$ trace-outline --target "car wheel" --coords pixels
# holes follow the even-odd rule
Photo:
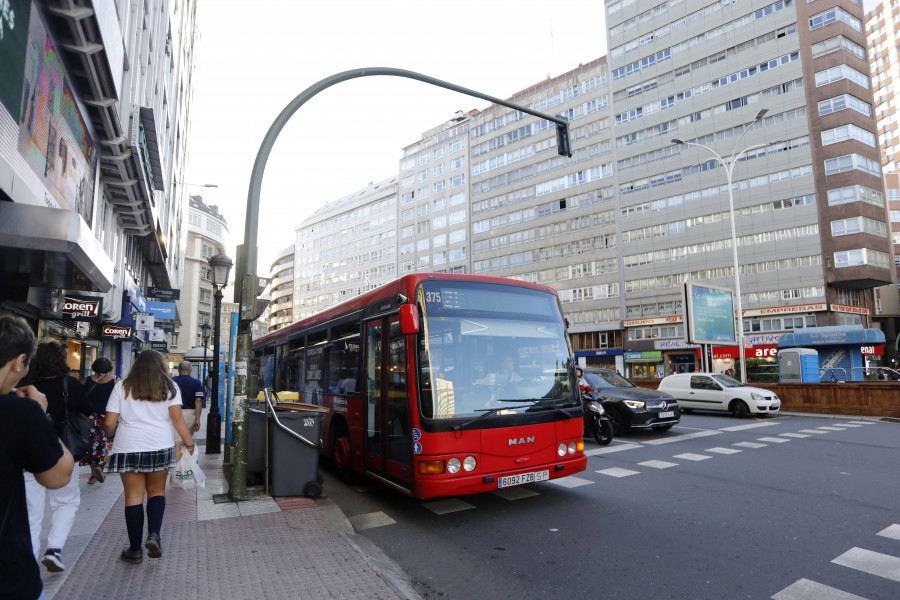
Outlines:
[[[614,436],[620,436],[627,430],[627,426],[621,412],[616,408],[606,408],[607,412],[607,416],[612,426]]]
[[[730,408],[732,415],[737,418],[746,418],[750,413],[749,409],[747,405],[744,401],[740,400],[733,400],[729,408]]]
[[[651,428],[655,431],[664,432],[669,430],[674,426],[671,424],[667,425],[655,426]]]

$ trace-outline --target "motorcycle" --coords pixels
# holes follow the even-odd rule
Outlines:
[[[592,436],[600,446],[604,446],[609,444],[613,438],[613,427],[600,400],[598,395],[592,391],[582,393],[582,397],[584,416],[584,427],[585,437]]]

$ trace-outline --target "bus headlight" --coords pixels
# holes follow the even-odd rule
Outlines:
[[[567,447],[566,443],[560,443],[557,450],[558,454],[560,457],[564,457],[566,455],[567,451]]]
[[[452,474],[455,474],[459,472],[461,466],[461,462],[458,458],[454,457],[447,461],[447,471]]]
[[[575,454],[577,447],[575,442],[574,441],[568,443],[568,454],[572,455]]]
[[[464,459],[463,463],[463,467],[465,471],[470,472],[474,471],[477,465],[477,459],[473,456],[469,456]]]

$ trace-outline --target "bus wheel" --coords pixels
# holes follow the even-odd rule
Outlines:
[[[349,436],[345,432],[341,432],[334,442],[332,453],[335,464],[339,469],[344,470],[351,469],[352,465],[352,454]]]

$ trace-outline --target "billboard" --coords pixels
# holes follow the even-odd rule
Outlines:
[[[0,3],[0,103],[10,112],[14,119],[18,122],[21,113],[27,41],[31,8],[31,0],[7,0]]]
[[[685,303],[687,319],[687,326],[685,330],[688,343],[729,345],[736,343],[735,319],[733,293],[731,289],[689,283],[685,283]]]
[[[4,39],[0,46],[0,65],[5,65],[0,83],[0,98],[7,107],[12,103],[11,115],[17,117],[18,127],[17,150],[46,190],[44,199],[48,206],[78,212],[90,226],[92,224],[95,175],[98,163],[98,152],[67,80],[60,57],[48,33],[36,6],[30,5],[30,19],[16,13],[15,30],[17,35],[26,34],[21,29],[28,28],[24,46],[24,61],[22,65],[4,62],[7,57],[18,60],[13,47],[6,51],[6,23],[4,19]],[[7,81],[5,75],[8,69],[14,69],[19,75]]]

